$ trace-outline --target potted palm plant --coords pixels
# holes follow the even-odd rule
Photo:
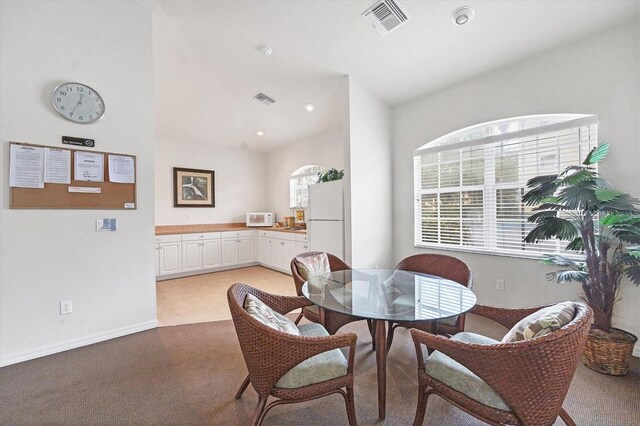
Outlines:
[[[594,323],[588,339],[583,358],[585,365],[597,371],[614,375],[627,374],[632,353],[637,337],[630,333],[612,327],[612,318],[620,287],[625,275],[635,286],[640,285],[640,211],[636,206],[638,201],[628,194],[614,188],[612,184],[600,176],[593,166],[608,156],[609,144],[603,144],[591,150],[581,166],[571,166],[559,174],[539,176],[529,180],[527,184],[528,191],[522,198],[524,203],[535,208],[528,221],[537,225],[525,237],[524,242],[533,243],[553,239],[568,241],[566,250],[581,253],[580,257],[555,254],[544,256],[542,263],[558,266],[562,269],[547,274],[547,279],[558,282],[577,282],[581,284],[585,300],[594,311]]]

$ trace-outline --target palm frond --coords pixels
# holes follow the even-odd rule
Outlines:
[[[560,186],[569,186],[576,185],[582,183],[586,181],[591,181],[595,182],[597,174],[593,171],[582,168],[569,167],[560,175],[563,175],[569,171],[573,171],[573,173],[569,173],[564,177],[560,180]]]
[[[566,219],[555,217],[548,217],[540,220],[542,221],[534,228],[530,231],[524,239],[525,242],[532,243],[543,241],[553,238],[557,238],[561,240],[573,240],[578,236],[578,232],[573,223]]]
[[[579,262],[565,256],[552,254],[554,255],[546,255],[541,261],[541,263],[549,265],[554,265],[562,267],[569,267],[577,271],[584,271],[586,266],[584,262]]]
[[[579,185],[575,186],[571,186],[565,187],[559,192],[558,197],[560,203],[572,210],[577,210],[588,211],[593,210],[598,203],[595,193],[595,189],[592,187]]]
[[[608,155],[609,147],[609,143],[604,143],[592,149],[587,156],[583,162],[584,165],[590,165],[595,164],[604,159]]]
[[[598,201],[605,202],[610,202],[618,199],[626,193],[615,189],[607,188],[599,188],[595,190],[595,195]]]
[[[528,180],[527,183],[527,187],[531,189],[522,197],[523,202],[530,204],[536,204],[542,202],[546,197],[553,196],[559,186],[558,175],[554,174],[555,175],[548,175],[538,176]]]
[[[558,283],[573,282],[578,282],[582,283],[586,282],[589,278],[589,273],[584,271],[564,270],[560,270],[558,271],[550,272],[545,275],[548,281],[554,281]]]
[[[565,250],[570,251],[575,251],[580,252],[584,251],[584,243],[581,237],[577,237],[568,244],[565,248]]]
[[[553,210],[543,210],[545,211],[540,211],[535,213],[528,217],[528,222],[533,223],[539,223],[541,222],[545,219],[551,217],[557,217],[557,211]]]

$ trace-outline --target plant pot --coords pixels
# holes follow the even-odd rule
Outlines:
[[[612,328],[609,333],[596,329],[591,329],[588,336],[583,356],[583,363],[589,368],[605,374],[617,376],[622,376],[628,373],[634,345],[638,339],[635,335],[619,329]]]

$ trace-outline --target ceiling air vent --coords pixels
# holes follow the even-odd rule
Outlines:
[[[381,35],[385,36],[386,35],[397,28],[401,25],[409,20],[409,18],[405,11],[394,0],[381,0],[372,6],[362,14],[365,20],[373,25]]]
[[[276,101],[264,93],[258,93],[252,98],[258,101],[267,106],[272,104]]]

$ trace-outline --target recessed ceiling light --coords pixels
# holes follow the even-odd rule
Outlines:
[[[269,56],[273,53],[273,49],[270,46],[266,45],[261,45],[260,44],[259,49],[265,56]]]
[[[259,130],[255,133],[259,136],[264,136],[265,132],[263,130]]]
[[[451,19],[452,23],[459,26],[463,25],[469,22],[473,18],[475,13],[473,9],[469,7],[465,6],[457,9],[452,13]]]
[[[304,108],[309,112],[315,111],[316,107],[314,104],[308,103],[304,105]]]

